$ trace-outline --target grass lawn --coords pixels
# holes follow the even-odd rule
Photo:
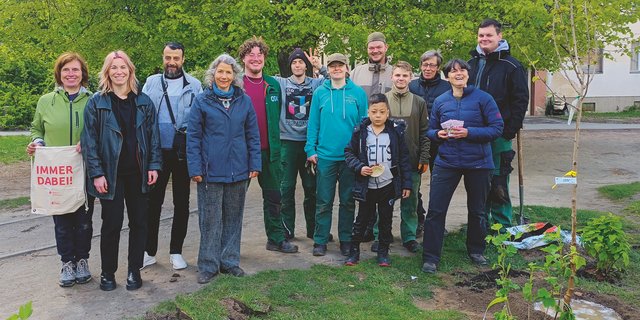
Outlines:
[[[629,198],[640,192],[640,182],[633,182],[633,183],[609,185],[598,188],[598,192],[607,198],[613,200],[620,200]]]
[[[0,200],[0,209],[10,209],[17,208],[22,206],[27,205],[30,203],[30,197],[20,197],[16,198]]]
[[[175,300],[164,302],[152,310],[154,315],[175,314],[178,308],[194,319],[214,319],[227,318],[228,312],[221,302],[225,299],[234,299],[247,305],[256,317],[267,319],[469,319],[465,314],[457,310],[444,310],[428,311],[417,308],[414,302],[420,300],[429,305],[434,288],[450,286],[442,275],[457,272],[477,273],[477,269],[470,264],[466,255],[464,227],[462,231],[447,234],[441,263],[436,276],[420,272],[421,254],[411,257],[393,257],[392,268],[379,268],[373,259],[363,261],[355,267],[337,267],[317,265],[307,270],[267,270],[244,278],[235,278],[225,275],[219,276],[210,284],[192,294],[178,295]],[[618,284],[603,283],[577,278],[577,291],[588,291],[611,294],[632,305],[640,301],[640,254],[635,250],[631,254],[631,264]],[[525,214],[534,222],[548,221],[566,229],[570,228],[570,209],[538,206],[525,206]],[[606,213],[596,211],[578,210],[578,224],[583,225],[590,219]],[[528,262],[520,255],[516,255],[511,262],[514,269],[525,270]],[[630,232],[638,229],[638,223],[625,220],[625,228]],[[495,248],[489,247],[485,255],[494,262],[497,255]],[[640,241],[637,233],[631,236],[632,244],[637,245]]]
[[[621,119],[636,118],[640,118],[640,109],[634,108],[636,109],[617,112],[583,112],[583,120],[592,119]]]
[[[0,164],[9,164],[21,161],[25,161],[28,160],[28,156],[26,154],[25,149],[31,138],[27,136],[0,136]]]

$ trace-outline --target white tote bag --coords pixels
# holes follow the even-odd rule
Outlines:
[[[71,146],[57,147],[37,147],[31,166],[31,204],[32,208],[31,213],[35,214],[56,215],[60,215],[74,212],[79,208],[85,204],[85,175],[82,155],[76,151],[76,145]]]

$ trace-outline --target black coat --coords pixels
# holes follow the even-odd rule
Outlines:
[[[425,100],[427,108],[428,115],[430,116],[434,101],[438,97],[452,88],[449,82],[441,78],[439,72],[435,78],[430,80],[424,79],[421,74],[419,78],[412,80],[409,84],[409,91],[412,93],[421,97]]]
[[[396,199],[401,198],[403,189],[412,190],[411,168],[408,151],[404,141],[404,121],[400,120],[397,124],[390,120],[387,120],[383,131],[389,134],[391,150],[392,164],[390,169],[393,176],[392,183],[394,187]],[[370,118],[365,118],[359,126],[355,128],[350,142],[345,149],[345,161],[347,166],[355,172],[355,183],[353,189],[353,196],[355,200],[362,201],[366,201],[366,197],[368,189],[369,176],[362,176],[360,173],[362,168],[368,165],[366,140],[368,135],[367,126],[371,124]]]
[[[488,93],[494,98],[502,116],[504,123],[503,138],[510,140],[514,138],[517,131],[521,128],[526,112],[528,108],[529,96],[528,84],[525,70],[518,60],[517,60],[510,55],[510,51],[508,49],[490,53],[486,59],[486,64],[481,78],[479,83],[475,83],[481,55],[475,50],[470,51],[472,58],[468,61],[471,66],[468,84],[476,87]]]

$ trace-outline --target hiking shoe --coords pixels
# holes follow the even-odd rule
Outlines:
[[[104,272],[101,273],[100,282],[100,289],[104,291],[111,291],[115,289],[116,287],[115,277],[114,274],[108,274]]]
[[[140,270],[144,269],[146,267],[157,263],[155,256],[151,256],[145,251],[144,253],[143,264]]]
[[[142,281],[139,269],[134,271],[129,271],[128,274],[126,282],[126,290],[135,290],[139,289],[142,285]]]
[[[472,262],[473,263],[478,266],[484,266],[488,265],[488,262],[486,258],[481,254],[469,254],[469,257]]]
[[[87,259],[80,259],[76,264],[76,274],[75,279],[78,284],[83,284],[88,282],[92,280],[92,276],[90,272],[88,263]]]
[[[411,240],[404,243],[403,242],[403,247],[405,247],[409,252],[414,253],[418,252],[420,248],[420,244],[415,240]]]
[[[348,257],[345,262],[345,266],[354,266],[359,263],[360,256],[360,252],[359,245],[352,244],[350,252]]]
[[[276,251],[284,253],[297,253],[298,251],[298,246],[290,243],[289,241],[285,240],[284,240],[278,244],[270,240],[269,239],[266,245],[266,250],[272,251]]]
[[[326,255],[327,247],[327,245],[318,244],[314,244],[313,247],[313,256],[322,256]]]
[[[378,251],[377,256],[377,262],[380,267],[388,267],[391,265],[391,261],[389,256],[388,253],[388,249],[384,250],[382,249]]]
[[[437,267],[435,263],[428,262],[424,262],[421,270],[426,273],[430,273],[432,274],[436,273]]]
[[[170,254],[170,261],[174,270],[181,270],[187,268],[188,265],[184,259],[181,254]]]
[[[204,272],[200,272],[197,278],[197,282],[200,284],[204,284],[208,283],[217,275],[216,273]]]
[[[245,275],[245,273],[243,269],[242,269],[238,266],[234,266],[227,269],[221,269],[221,273],[225,274],[229,274],[236,277],[244,277]]]
[[[349,241],[340,241],[340,251],[343,256],[348,256],[350,255],[351,247],[351,242]]]
[[[371,246],[370,251],[373,252],[378,252],[379,247],[379,243],[378,241],[374,241]]]
[[[76,282],[76,274],[75,265],[73,261],[69,261],[67,262],[63,262],[62,265],[60,273],[59,281],[59,285],[62,287],[72,287]]]

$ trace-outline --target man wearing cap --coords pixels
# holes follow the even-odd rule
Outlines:
[[[307,126],[313,93],[322,83],[326,79],[310,77],[315,66],[322,74],[326,74],[326,69],[320,63],[317,57],[310,56],[301,49],[297,47],[290,55],[288,60],[292,74],[289,78],[275,77],[282,89],[281,99],[282,103],[279,126],[280,130],[281,150],[282,179],[280,188],[282,197],[281,215],[286,239],[292,239],[295,235],[295,190],[298,173],[301,177],[304,194],[303,206],[306,225],[306,234],[307,238],[313,239],[315,227],[316,195],[316,179],[308,169],[307,157],[304,149],[307,138]]]
[[[163,61],[164,73],[148,76],[142,91],[150,97],[157,110],[163,162],[155,188],[151,189],[149,200],[148,223],[148,232],[143,262],[143,268],[156,263],[156,254],[158,247],[158,235],[161,210],[165,197],[166,188],[171,176],[174,208],[169,253],[173,269],[178,270],[186,268],[187,264],[182,255],[182,249],[188,228],[189,208],[190,182],[187,166],[185,150],[179,150],[174,141],[176,135],[181,135],[184,140],[190,108],[195,96],[202,91],[201,82],[195,78],[183,71],[184,55],[184,47],[178,42],[168,42],[163,49]]]
[[[485,208],[488,219],[488,224],[500,223],[505,228],[511,226],[512,208],[509,192],[509,175],[513,169],[511,165],[515,153],[512,149],[512,140],[522,126],[528,105],[529,93],[526,72],[520,62],[510,55],[510,49],[506,40],[502,39],[501,24],[493,19],[486,19],[479,25],[477,40],[478,44],[476,48],[470,52],[472,58],[468,61],[471,67],[468,83],[490,94],[495,100],[504,122],[504,129],[502,135],[491,143],[492,152],[495,169],[492,176],[491,187]]]
[[[293,253],[298,252],[298,246],[291,244],[285,237],[280,211],[281,202],[280,185],[281,180],[280,153],[280,135],[279,126],[281,90],[280,86],[274,78],[263,74],[264,63],[269,49],[262,37],[253,36],[242,44],[238,49],[239,59],[243,62],[244,68],[243,80],[245,92],[250,98],[256,113],[260,136],[262,163],[262,171],[258,177],[258,182],[262,190],[264,223],[267,237],[266,250],[275,251],[285,253]]]
[[[399,61],[392,68],[392,80],[393,86],[392,90],[386,93],[389,103],[391,119],[395,121],[404,121],[406,125],[404,136],[409,155],[411,167],[412,190],[419,190],[421,183],[421,175],[426,172],[429,165],[429,154],[430,142],[426,135],[428,127],[428,115],[425,100],[409,91],[409,83],[413,75],[412,67],[408,62]],[[417,192],[411,192],[410,197],[401,199],[401,221],[400,228],[403,245],[407,250],[413,253],[417,252],[421,246],[416,240],[416,233],[418,222],[418,217],[416,209],[418,203]]]
[[[355,179],[355,173],[347,167],[345,162],[344,149],[350,140],[353,130],[367,114],[367,96],[364,90],[353,83],[347,76],[348,68],[348,61],[345,55],[339,53],[335,53],[328,56],[327,63],[330,80],[325,80],[321,86],[313,93],[307,130],[307,141],[305,147],[308,161],[317,165],[317,191],[313,256],[322,256],[326,254],[332,220],[332,211],[337,181],[338,185],[339,202],[338,232],[340,243],[340,250],[342,255],[348,255],[351,247],[351,233],[354,219],[355,203],[352,192]]]
[[[384,34],[380,32],[374,32],[368,35],[367,44],[367,48],[369,60],[367,64],[363,64],[355,67],[351,75],[352,81],[364,89],[368,97],[375,93],[385,93],[391,90],[392,85],[391,80],[392,69],[386,54],[388,47]]]

